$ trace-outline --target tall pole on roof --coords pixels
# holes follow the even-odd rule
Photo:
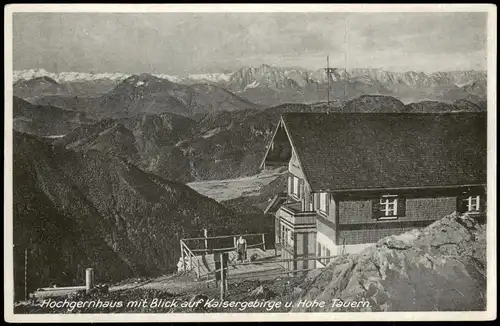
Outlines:
[[[345,24],[345,36],[344,43],[345,41],[344,56],[345,66],[345,70],[344,93],[344,104],[346,103],[347,97],[347,80],[348,82],[347,75],[347,54],[348,50],[347,49],[348,45],[347,30],[347,15],[344,20]]]
[[[330,83],[329,66],[329,55],[327,55],[327,70],[326,68],[327,74],[327,84],[328,82],[327,91],[327,104],[329,108],[330,102]]]
[[[329,65],[329,57],[327,54],[327,68],[325,68],[327,79],[327,102],[328,108],[329,109],[330,105],[330,83],[331,75],[335,73],[335,71],[339,68],[330,68]],[[328,110],[326,111],[328,112],[330,110]]]

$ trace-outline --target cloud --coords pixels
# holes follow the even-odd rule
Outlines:
[[[281,66],[296,66],[311,69],[324,68],[326,54],[330,54],[332,65],[343,66],[346,52],[349,65],[405,70],[459,70],[486,66],[486,13],[194,13],[15,13],[14,18],[14,69],[41,68],[53,71],[55,62],[59,71],[117,71],[135,73],[154,71],[177,74],[236,69],[242,66],[259,65],[263,63]],[[345,31],[347,27],[347,48],[345,42]]]

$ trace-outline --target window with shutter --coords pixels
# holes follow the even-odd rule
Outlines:
[[[462,195],[457,197],[457,213],[463,213],[467,212],[468,196],[467,196]]]
[[[402,217],[406,216],[406,199],[402,197],[398,197],[397,206],[398,217]]]
[[[378,218],[382,216],[380,200],[378,199],[373,199],[372,202],[372,218],[378,219]]]
[[[298,179],[299,181],[299,185],[298,198],[303,198],[304,196],[304,180],[302,179]]]
[[[275,239],[276,243],[279,243],[280,241],[280,223],[278,219],[276,217],[275,222]]]

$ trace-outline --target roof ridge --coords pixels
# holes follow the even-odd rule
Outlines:
[[[487,112],[482,112],[283,112],[282,115],[403,115],[412,116],[433,115],[466,115],[470,114],[479,115],[487,114]]]
[[[381,113],[298,113],[283,113],[283,120],[299,159],[304,173],[312,189],[330,188],[330,187],[351,189],[356,188],[379,187],[383,188],[412,186],[423,187],[434,185],[477,183],[486,179],[486,112],[448,113]]]

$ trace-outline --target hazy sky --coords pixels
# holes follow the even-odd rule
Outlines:
[[[332,67],[344,67],[347,52],[347,67],[371,67],[394,71],[413,70],[430,72],[434,71],[480,69],[486,69],[486,13],[238,13],[40,13],[15,13],[13,20],[14,69],[43,68],[50,71],[113,72],[142,73],[147,72],[176,74],[230,71],[246,66],[257,66],[264,63],[277,66],[316,69],[325,67],[327,53]],[[345,26],[347,22],[347,48],[345,41]]]

